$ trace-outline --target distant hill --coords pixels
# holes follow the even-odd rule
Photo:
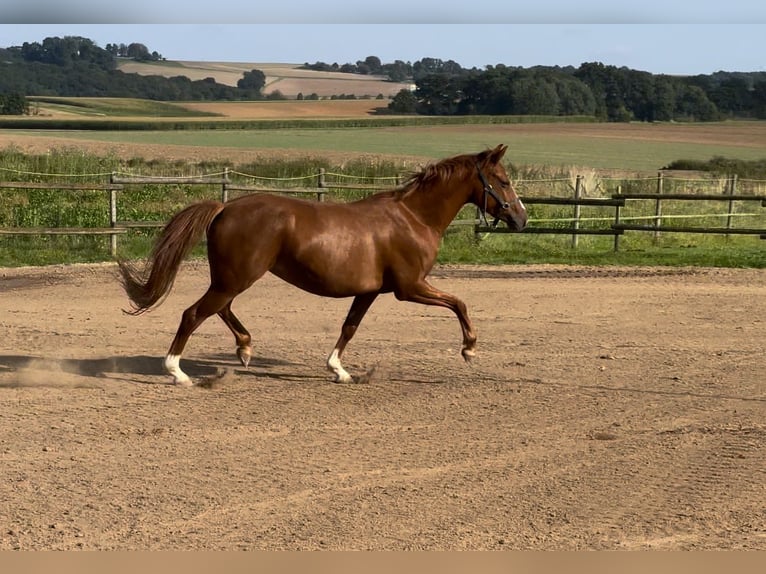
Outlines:
[[[319,71],[302,69],[300,64],[191,61],[155,61],[141,62],[125,59],[119,59],[117,69],[123,72],[167,77],[184,76],[192,80],[212,78],[219,83],[235,87],[244,73],[256,69],[260,70],[266,75],[266,84],[262,91],[265,96],[278,90],[284,97],[293,98],[300,94],[306,97],[312,94],[322,97],[352,95],[358,98],[383,96],[387,98],[392,97],[403,89],[411,89],[413,84],[393,82],[381,76]]]
[[[372,56],[355,64],[308,64],[167,60],[141,44],[97,46],[87,38],[65,37],[0,49],[0,113],[7,115],[25,114],[23,98],[35,97],[37,103],[51,103],[50,98],[95,98],[104,97],[172,102],[323,101],[364,101],[387,102],[389,112],[433,116],[493,115],[538,116],[582,116],[608,121],[715,121],[725,119],[766,118],[766,73],[718,73],[708,76],[676,77],[605,65],[599,62],[585,62],[577,68],[487,66],[486,70],[464,69],[456,63],[427,57],[412,64],[399,61],[385,65]],[[72,102],[58,103],[60,113],[74,113]],[[162,116],[169,111],[157,110]]]

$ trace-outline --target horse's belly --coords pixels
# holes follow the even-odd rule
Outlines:
[[[273,274],[287,282],[301,289],[316,295],[328,297],[348,297],[370,292],[380,291],[382,287],[382,273],[370,267],[366,268],[358,262],[349,261],[340,263],[335,263],[328,261],[307,265],[294,261],[279,261],[271,270]]]

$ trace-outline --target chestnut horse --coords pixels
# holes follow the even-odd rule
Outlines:
[[[138,315],[160,304],[169,293],[181,262],[206,232],[211,283],[204,296],[183,312],[180,325],[164,360],[164,367],[176,384],[188,386],[194,384],[180,366],[180,357],[191,334],[210,316],[217,313],[235,337],[238,358],[246,368],[252,355],[251,335],[231,310],[232,301],[268,271],[297,287],[322,297],[354,297],[336,343],[325,364],[339,383],[356,381],[341,365],[341,356],[367,311],[379,294],[393,292],[397,299],[448,308],[455,313],[462,329],[462,355],[467,362],[475,354],[476,336],[463,301],[432,286],[426,279],[434,264],[442,235],[462,207],[470,202],[518,232],[524,228],[528,217],[501,162],[508,146],[502,145],[474,154],[462,154],[432,164],[408,179],[402,186],[348,203],[319,202],[272,194],[251,194],[228,202],[204,201],[188,206],[173,217],[162,230],[142,270],[127,261],[118,261],[121,281],[131,303],[130,314]]]

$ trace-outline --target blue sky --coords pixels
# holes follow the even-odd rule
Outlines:
[[[4,0],[0,12],[0,47],[44,40],[48,36],[76,35],[90,38],[98,44],[140,42],[171,60],[189,60],[298,63],[321,61],[342,64],[377,55],[384,63],[399,60],[414,62],[425,57],[453,60],[466,67],[501,64],[527,67],[537,65],[576,65],[593,61],[661,74],[707,74],[719,71],[766,71],[766,4],[731,0],[725,3],[699,0],[693,3],[649,0],[627,6],[615,2],[544,0],[533,2],[465,2],[446,9],[444,0],[375,2],[373,7],[338,0],[267,3],[220,0],[203,8],[181,0],[163,2],[134,0],[117,8],[96,0],[70,0],[65,11],[57,0]]]

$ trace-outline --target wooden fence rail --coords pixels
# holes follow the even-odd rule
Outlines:
[[[662,188],[662,175],[658,181],[658,193],[623,193],[619,186],[617,192],[606,198],[582,197],[581,177],[577,176],[573,197],[555,197],[521,196],[522,201],[528,205],[573,206],[573,217],[562,221],[570,221],[570,226],[547,227],[535,225],[534,219],[522,233],[531,234],[563,234],[572,236],[572,246],[577,247],[577,237],[581,235],[610,235],[614,237],[614,250],[618,250],[620,236],[627,231],[654,232],[656,237],[661,232],[754,235],[766,240],[766,229],[732,227],[733,205],[735,201],[760,202],[761,207],[766,207],[766,197],[762,196],[735,193],[736,178],[732,178],[728,193],[717,194],[701,193],[665,193]],[[372,184],[352,184],[328,183],[323,169],[316,174],[315,187],[272,187],[261,185],[247,185],[231,181],[227,170],[222,177],[119,177],[113,173],[108,183],[53,183],[0,181],[0,189],[14,189],[23,190],[48,189],[78,191],[103,191],[109,195],[109,227],[59,227],[55,228],[27,227],[0,227],[0,235],[110,235],[110,252],[113,257],[117,255],[117,238],[133,229],[162,227],[165,222],[149,221],[127,221],[119,218],[118,194],[129,186],[144,185],[203,185],[219,189],[220,199],[225,202],[229,200],[231,193],[277,193],[312,197],[323,202],[326,194],[339,190],[356,190],[371,193],[385,188]],[[661,205],[665,201],[720,201],[728,203],[727,227],[662,226],[663,220],[671,216],[663,215]],[[654,201],[656,205],[652,225],[626,223],[631,218],[622,218],[622,210],[629,201]],[[595,207],[611,210],[610,225],[596,228],[581,227],[581,207]],[[453,226],[473,225],[475,234],[510,232],[506,227],[494,227],[481,222],[477,213],[476,218],[455,220]]]

